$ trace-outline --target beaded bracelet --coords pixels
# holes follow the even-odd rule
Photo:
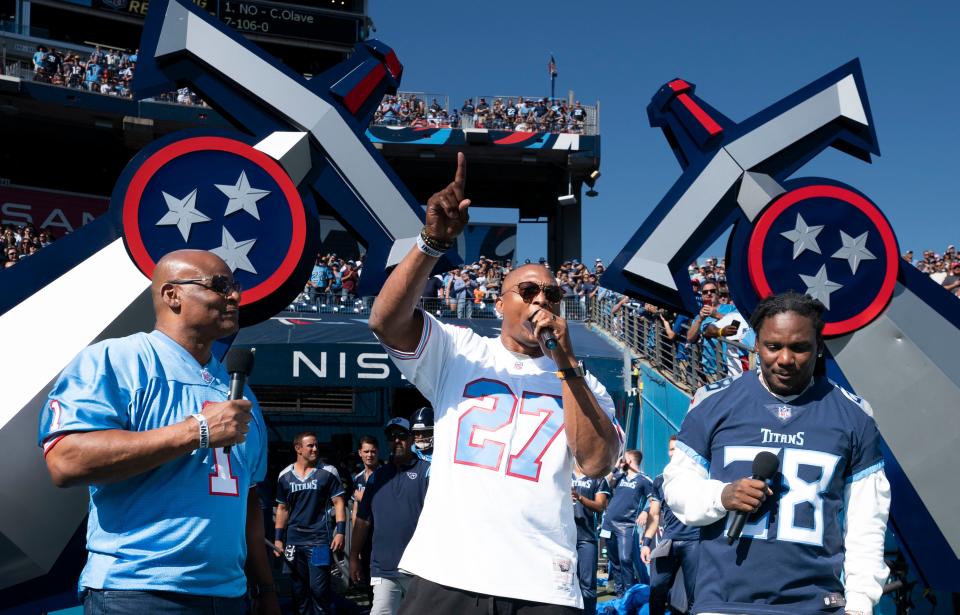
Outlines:
[[[445,252],[451,248],[455,242],[453,241],[445,241],[434,238],[428,235],[424,226],[420,233],[420,237],[427,246],[436,251]]]

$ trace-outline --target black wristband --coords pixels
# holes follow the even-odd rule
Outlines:
[[[283,541],[285,530],[281,528],[275,528],[275,540],[279,541]]]
[[[652,544],[652,538],[650,537],[645,536],[642,538],[641,545],[643,547],[650,547]]]

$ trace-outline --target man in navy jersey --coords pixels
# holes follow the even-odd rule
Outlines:
[[[697,571],[700,529],[696,527],[689,527],[681,523],[664,500],[663,489],[663,474],[654,480],[649,513],[650,519],[642,540],[641,557],[643,563],[651,566],[651,572],[649,608],[650,615],[664,615],[670,591],[680,570],[683,569],[683,580],[687,609],[693,604]],[[669,440],[668,456],[672,458],[675,452],[677,435],[673,433]],[[660,535],[656,550],[652,550],[653,542],[659,531]]]
[[[215,340],[237,333],[241,291],[225,261],[208,251],[184,250],[169,253],[156,263],[151,290],[156,319],[155,331],[102,341],[83,350],[59,376],[39,417],[39,440],[53,483],[60,487],[89,485],[90,498],[87,537],[88,557],[78,583],[85,613],[244,613],[248,583],[259,594],[258,611],[280,613],[264,543],[262,513],[256,487],[266,472],[266,430],[257,401],[248,386],[243,399],[228,401],[230,376],[211,350]]]
[[[332,613],[335,596],[330,586],[331,552],[343,551],[346,514],[343,488],[340,479],[332,472],[319,464],[319,453],[316,435],[310,431],[297,434],[293,442],[298,459],[279,474],[276,498],[278,503],[275,525],[275,546],[285,552],[293,572],[292,579],[296,612],[302,615]],[[334,504],[336,524],[332,540],[329,531],[328,504],[331,500]]]
[[[352,498],[351,533],[355,526],[360,502],[363,496],[368,479],[379,466],[379,449],[377,439],[370,435],[365,435],[360,438],[359,448],[357,452],[363,466],[362,470],[353,476],[354,493]],[[369,578],[370,574],[371,541],[367,541],[360,554],[360,564],[363,578]],[[372,591],[370,586],[364,586],[364,593],[372,600]]]
[[[610,533],[607,543],[607,552],[611,576],[615,582],[617,595],[621,596],[633,585],[639,581],[647,583],[646,568],[639,564],[639,544],[638,534],[646,524],[645,506],[653,487],[652,482],[648,477],[640,472],[642,453],[637,450],[628,450],[624,455],[623,463],[620,471],[607,478],[614,484],[611,500],[605,514],[603,529]]]
[[[360,504],[351,543],[350,564],[350,578],[359,585],[363,580],[359,557],[366,543],[372,539],[372,552],[370,570],[370,583],[374,589],[374,599],[370,615],[394,615],[409,588],[411,576],[399,570],[399,561],[417,526],[429,482],[430,463],[415,454],[412,445],[413,438],[409,421],[401,417],[389,420],[385,430],[391,454],[390,463],[377,469],[368,479]]]
[[[571,494],[574,506],[574,517],[577,533],[577,571],[584,604],[584,612],[592,614],[596,611],[597,591],[598,539],[597,531],[598,517],[606,508],[611,491],[606,479],[587,477],[575,467],[572,483]]]
[[[760,371],[713,383],[697,391],[678,438],[677,449],[663,475],[666,502],[681,522],[702,527],[694,613],[782,614],[809,613],[872,613],[888,574],[882,555],[890,498],[889,484],[884,474],[879,435],[869,403],[817,374],[818,357],[822,356],[823,303],[793,292],[763,299],[755,309],[750,323],[755,332]],[[753,458],[763,450],[780,456],[779,471],[768,484],[749,478]],[[751,513],[737,543],[728,546],[725,530],[733,518],[733,510]]]

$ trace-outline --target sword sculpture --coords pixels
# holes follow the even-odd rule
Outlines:
[[[241,132],[197,130],[172,135],[151,145],[132,160],[116,184],[109,213],[2,274],[5,294],[0,300],[0,327],[7,343],[36,352],[32,358],[9,363],[0,377],[0,444],[6,461],[0,470],[0,589],[47,573],[86,513],[86,489],[54,489],[48,476],[36,442],[38,412],[55,377],[83,348],[100,340],[146,330],[154,326],[148,279],[156,262],[165,252],[186,247],[212,250],[224,258],[244,287],[240,324],[249,325],[274,315],[302,290],[314,260],[318,224],[315,200],[322,201],[367,248],[360,291],[372,294],[413,244],[424,220],[421,207],[365,137],[366,127],[384,94],[396,92],[403,70],[393,50],[374,39],[358,44],[352,58],[309,80],[291,71],[188,1],[152,0],[146,22],[133,89],[142,97],[186,86],[198,92]],[[439,265],[450,267],[457,257],[452,254]]]
[[[960,589],[960,518],[956,514],[960,452],[953,444],[953,431],[942,427],[956,423],[960,393],[960,367],[950,354],[960,341],[960,302],[900,258],[896,238],[886,218],[866,196],[850,186],[825,178],[790,179],[806,162],[830,146],[868,162],[879,151],[860,64],[855,59],[741,123],[736,124],[695,95],[694,85],[677,78],[658,90],[647,109],[651,124],[662,129],[684,172],[604,273],[604,286],[687,314],[697,311],[686,267],[733,225],[727,249],[727,280],[740,313],[749,314],[761,297],[791,289],[809,294],[825,303],[827,363],[831,378],[869,398],[886,445],[886,465],[893,492],[891,526],[928,588]]]

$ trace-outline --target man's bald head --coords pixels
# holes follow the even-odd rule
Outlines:
[[[227,267],[222,259],[209,251],[192,249],[184,249],[168,253],[158,261],[153,272],[151,290],[155,308],[159,314],[160,306],[164,303],[162,297],[162,288],[169,280],[186,279],[195,279],[209,276],[209,272]]]

